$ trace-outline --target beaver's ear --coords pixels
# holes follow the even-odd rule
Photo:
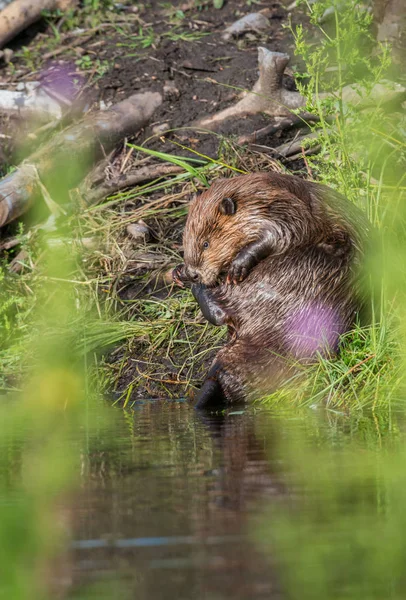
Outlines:
[[[219,206],[220,213],[224,215],[233,215],[235,214],[237,209],[237,205],[235,201],[231,198],[227,197],[222,199]]]

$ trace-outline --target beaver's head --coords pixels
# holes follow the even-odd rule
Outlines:
[[[228,179],[220,179],[215,181],[210,188],[194,200],[191,204],[185,228],[183,240],[184,248],[184,257],[187,273],[192,281],[198,281],[210,286],[214,286],[221,276],[226,273],[233,259],[244,246],[258,238],[260,218],[266,205],[264,201],[269,195],[269,186],[264,185],[264,177],[260,174]]]
[[[242,248],[266,235],[272,237],[276,253],[280,254],[291,249],[312,245],[343,260],[352,256],[352,249],[357,246],[358,234],[354,225],[358,217],[349,217],[351,205],[332,190],[321,185],[305,181],[293,176],[271,173],[256,173],[227,179],[217,179],[208,190],[192,201],[184,232],[184,256],[186,276],[193,281],[213,286],[227,273],[231,263]]]

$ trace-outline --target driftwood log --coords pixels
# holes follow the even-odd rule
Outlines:
[[[136,94],[104,111],[88,115],[81,122],[55,134],[48,142],[26,160],[13,172],[0,181],[0,226],[7,224],[21,215],[31,207],[37,198],[42,196],[47,203],[54,205],[66,191],[77,185],[96,162],[110,151],[127,136],[133,135],[148,122],[156,108],[161,104],[162,98],[159,93],[147,92],[142,94]]]
[[[15,37],[19,33],[33,23],[37,21],[42,17],[43,11],[48,10],[57,10],[64,11],[75,6],[78,0],[14,0],[0,12],[0,48],[4,46],[7,42]]]

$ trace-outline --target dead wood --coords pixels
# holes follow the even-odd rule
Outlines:
[[[39,20],[42,16],[44,10],[57,10],[64,11],[71,8],[77,4],[77,0],[14,0],[0,12],[0,48],[4,46],[7,42],[15,37],[19,33],[30,25]]]
[[[373,12],[377,28],[377,41],[383,43],[390,43],[392,50],[392,57],[394,62],[400,65],[404,65],[404,60],[406,52],[406,2],[403,0],[374,0],[373,5]]]
[[[318,138],[318,132],[312,132],[310,134],[298,137],[275,148],[274,151],[278,155],[286,158],[296,154],[300,154],[304,151],[314,148],[307,143],[307,142]]]
[[[63,194],[80,182],[94,163],[105,155],[127,136],[133,135],[148,122],[154,111],[163,102],[160,93],[147,92],[142,94],[136,94],[106,110],[88,115],[79,123],[57,133],[42,147],[21,164],[17,170],[0,180],[0,226],[10,222],[28,210],[33,204],[36,198],[42,196],[48,205],[55,205],[52,198],[59,200]]]
[[[97,168],[87,177],[80,188],[79,193],[87,204],[95,204],[105,198],[114,194],[119,191],[139,184],[166,176],[183,172],[183,168],[176,165],[166,164],[155,164],[138,169],[135,173],[127,174],[122,174],[108,181],[104,179],[100,182],[100,170]]]
[[[283,85],[283,76],[290,58],[287,54],[270,51],[262,47],[258,47],[259,78],[251,91],[244,91],[237,103],[213,115],[204,118],[192,124],[193,127],[215,130],[226,120],[260,113],[264,113],[273,117],[288,117],[292,119],[292,126],[301,125],[292,112],[305,104],[305,99],[297,92],[287,90]],[[362,86],[354,85],[345,86],[340,94],[320,94],[319,98],[336,96],[341,98],[343,102],[352,104],[362,108],[378,104],[382,105],[391,102],[401,102],[405,97],[405,87],[399,84],[387,81],[383,81],[374,85],[371,91],[366,95]],[[264,136],[274,133],[283,128],[289,128],[290,122],[286,119],[259,131],[246,138],[240,138],[240,143],[250,142],[255,137],[258,142],[258,136]],[[305,115],[300,115],[299,119],[303,119]],[[309,118],[314,118],[309,114]]]
[[[292,115],[286,118],[280,118],[276,117],[273,123],[250,134],[246,134],[239,137],[238,142],[240,144],[254,144],[262,141],[268,137],[273,135],[281,131],[288,131],[292,129],[308,127],[311,124],[319,121],[320,120],[318,116],[308,113],[304,113],[301,115]]]
[[[262,47],[258,47],[259,78],[251,91],[244,92],[241,99],[238,103],[223,110],[209,117],[200,120],[193,126],[209,129],[216,129],[221,123],[230,118],[243,116],[249,114],[265,113],[271,116],[286,116],[291,114],[292,109],[296,109],[305,104],[305,99],[297,92],[290,91],[282,86],[283,75],[290,58],[286,53],[272,52]]]

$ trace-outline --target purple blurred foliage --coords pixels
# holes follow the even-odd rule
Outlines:
[[[47,65],[40,75],[40,81],[41,85],[49,95],[65,104],[70,105],[75,99],[83,87],[84,83],[84,77],[76,72],[76,68],[73,63],[63,62],[55,62]]]
[[[343,330],[343,326],[342,321],[337,311],[328,306],[321,304],[313,304],[302,308],[292,315],[288,320],[286,331],[286,340],[293,354],[299,358],[309,358],[317,352],[325,352],[329,350],[337,351],[339,337]]]

